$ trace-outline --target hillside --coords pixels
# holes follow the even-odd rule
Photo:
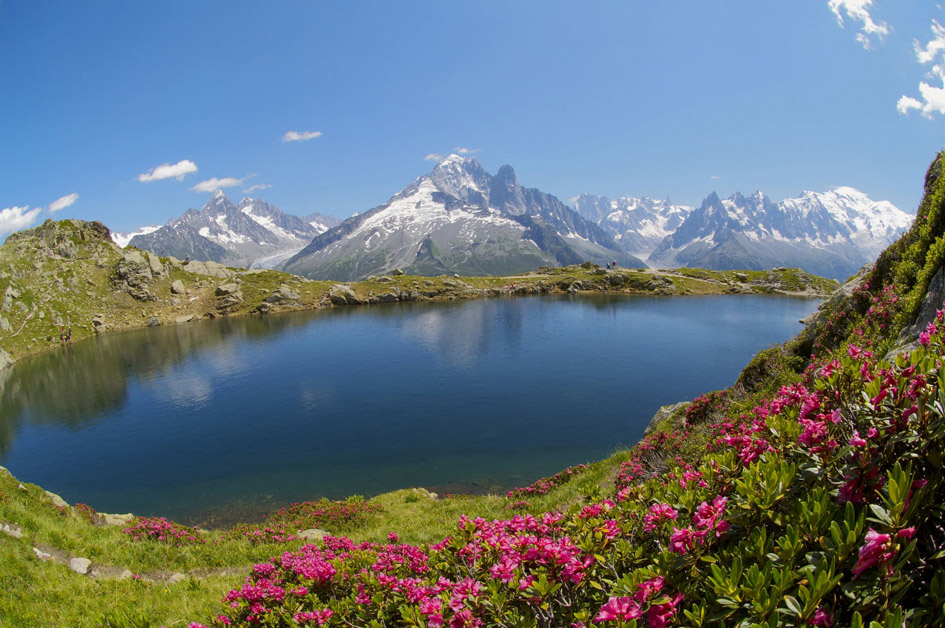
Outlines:
[[[943,453],[945,449],[943,291],[945,258],[945,184],[942,155],[926,175],[926,193],[913,228],[824,304],[802,334],[785,346],[760,352],[728,390],[712,392],[660,415],[641,444],[596,463],[574,467],[503,496],[438,498],[421,489],[407,489],[365,501],[302,503],[273,514],[266,522],[225,531],[199,531],[151,519],[109,521],[84,506],[57,505],[54,497],[0,472],[0,563],[7,585],[0,592],[0,614],[16,626],[51,625],[213,625],[606,626],[942,626],[945,609]]]

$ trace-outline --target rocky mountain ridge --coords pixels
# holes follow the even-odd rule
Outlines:
[[[431,275],[454,273],[473,275],[508,274],[525,271],[546,264],[560,266],[591,260],[601,263],[616,261],[624,267],[643,267],[640,260],[620,250],[613,238],[553,196],[519,184],[512,167],[505,165],[494,175],[488,174],[474,158],[450,154],[428,174],[421,176],[384,204],[348,219],[338,226],[320,235],[284,265],[284,270],[312,278],[343,280],[353,280],[399,268],[411,274]]]
[[[315,213],[303,218],[284,213],[274,206],[260,199],[244,198],[238,204],[234,203],[219,189],[200,210],[191,209],[157,229],[144,228],[128,240],[127,244],[161,255],[170,255],[178,258],[217,262],[235,266],[271,268],[278,265],[306,245],[312,238],[338,223],[338,219]]]
[[[778,266],[798,266],[812,273],[843,280],[872,260],[912,224],[913,217],[885,201],[873,201],[865,194],[851,187],[839,187],[824,193],[805,191],[801,196],[775,202],[760,191],[746,197],[738,192],[723,200],[713,191],[697,209],[647,198],[624,197],[617,200],[586,194],[574,199],[579,212],[612,234],[621,246],[646,260],[649,265],[661,268],[686,266],[719,269],[749,268],[760,269]]]

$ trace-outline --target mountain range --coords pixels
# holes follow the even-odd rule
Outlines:
[[[612,200],[606,197],[586,194],[574,199],[577,211],[603,228],[626,250],[644,259],[651,266],[665,268],[686,266],[721,270],[728,269],[758,270],[781,266],[795,266],[815,274],[842,280],[873,259],[911,225],[913,217],[886,201],[873,201],[865,194],[851,187],[839,187],[825,193],[806,191],[799,197],[775,202],[759,191],[747,197],[737,193],[723,200],[714,191],[696,208],[645,198],[628,197]]]
[[[302,218],[282,212],[274,206],[260,199],[244,198],[235,206],[221,190],[217,190],[201,210],[191,209],[159,228],[146,227],[136,232],[126,244],[162,255],[218,262],[232,266],[272,268],[277,266],[309,243],[314,237],[339,223],[339,218],[315,213]]]
[[[399,268],[409,274],[432,275],[455,273],[466,275],[505,275],[532,270],[543,265],[561,266],[591,260],[603,263],[613,261],[628,267],[644,267],[645,263],[621,249],[612,236],[553,196],[519,184],[511,166],[502,166],[495,175],[488,174],[474,158],[452,155],[440,162],[429,174],[421,176],[382,205],[348,219],[317,237],[282,266],[286,271],[317,279],[353,280]]]
[[[698,267],[712,269],[763,269],[786,266],[841,280],[856,272],[908,228],[914,218],[885,201],[874,201],[855,188],[839,187],[824,193],[805,191],[800,196],[775,202],[760,191],[746,197],[737,193],[723,200],[714,191],[696,208],[664,200],[584,194],[572,200],[574,210],[553,195],[520,185],[511,166],[502,166],[495,175],[487,173],[474,157],[450,155],[381,205],[345,220],[316,214],[301,218],[284,213],[262,200],[245,198],[235,205],[219,190],[201,210],[192,209],[162,227],[145,227],[132,234],[116,234],[116,241],[157,253],[248,267],[278,268],[314,279],[355,280],[400,269],[409,274],[511,275],[545,265],[562,266],[588,260],[602,264],[614,261],[625,267]]]

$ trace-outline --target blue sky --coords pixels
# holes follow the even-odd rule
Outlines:
[[[921,195],[923,173],[936,152],[945,148],[945,10],[937,3],[893,0],[705,1],[495,1],[307,2],[171,1],[165,2],[0,0],[0,236],[51,217],[96,219],[119,231],[164,222],[189,208],[202,206],[219,184],[235,200],[251,194],[299,216],[315,211],[345,217],[375,207],[433,166],[433,156],[467,148],[491,173],[507,162],[515,168],[521,183],[568,199],[584,192],[657,197],[695,205],[713,190],[724,196],[761,190],[776,199],[847,184],[913,213]]]

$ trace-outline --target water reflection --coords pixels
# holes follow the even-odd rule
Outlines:
[[[162,378],[185,361],[206,354],[205,367],[217,374],[234,374],[246,367],[234,354],[234,343],[240,340],[274,337],[293,328],[309,324],[311,317],[285,316],[217,320],[109,334],[57,348],[49,353],[22,360],[9,369],[0,371],[0,456],[7,453],[22,422],[63,425],[75,430],[121,411],[127,398],[129,381],[135,380],[144,384],[162,385]],[[209,381],[196,372],[165,391],[168,396],[186,405],[205,402],[211,393]]]

